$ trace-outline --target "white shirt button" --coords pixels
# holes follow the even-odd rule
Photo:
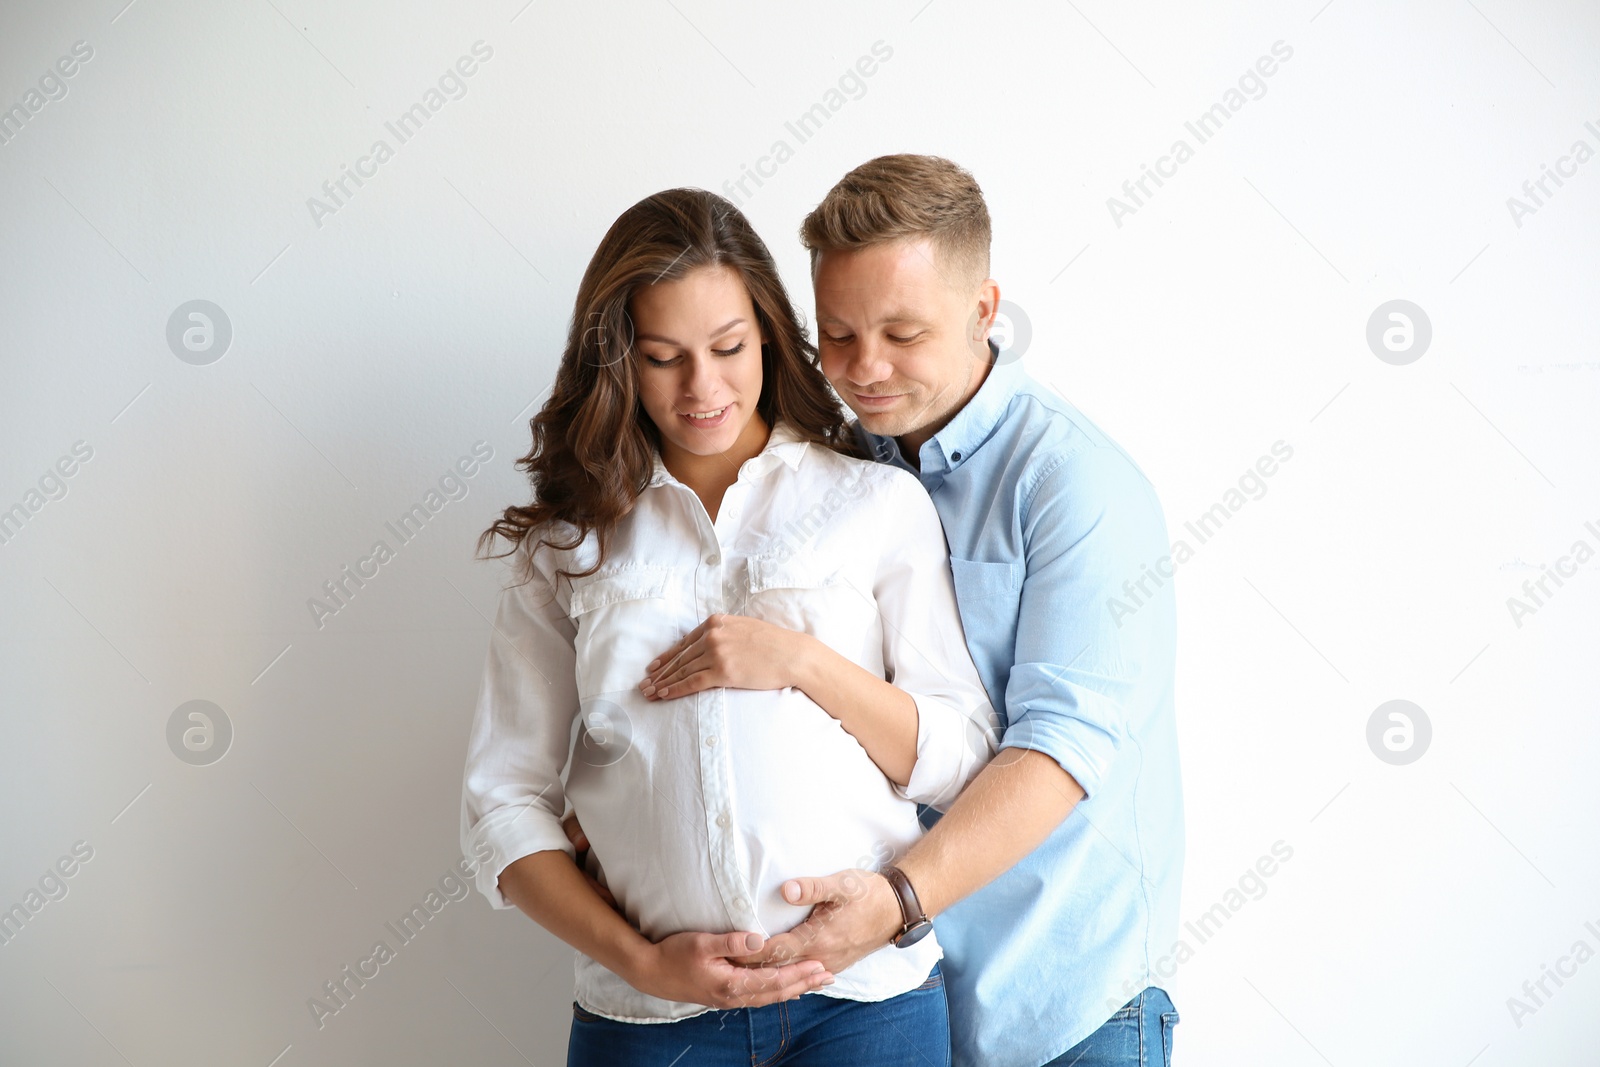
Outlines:
[[[723,812],[718,816],[717,821],[718,825],[724,828],[731,826],[731,817],[727,812]]]
[[[707,565],[716,566],[720,561],[720,555],[714,552],[709,554],[704,558]]]
[[[715,735],[711,735],[706,737],[704,742],[707,747],[714,747],[718,742],[718,737]]]
[[[741,897],[734,902],[735,908],[740,911],[749,911],[749,902],[745,899]]]

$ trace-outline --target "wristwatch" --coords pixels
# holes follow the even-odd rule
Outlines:
[[[892,942],[897,948],[910,948],[933,930],[933,925],[920,904],[907,876],[898,868],[892,865],[882,868],[880,873],[888,881],[898,900],[903,920],[902,929]]]

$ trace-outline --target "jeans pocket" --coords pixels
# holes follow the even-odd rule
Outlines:
[[[1171,1011],[1160,1014],[1163,1058],[1163,1067],[1170,1067],[1172,1055],[1172,1030],[1180,1020],[1179,1012]]]
[[[1141,1017],[1143,1006],[1141,997],[1136,997],[1112,1014],[1105,1022],[1125,1022],[1131,1020],[1136,1023]]]

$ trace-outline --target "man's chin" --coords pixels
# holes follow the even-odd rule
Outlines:
[[[859,423],[864,430],[877,436],[894,437],[906,432],[911,427],[904,425],[908,421],[903,414],[891,411],[874,411],[864,412],[859,409],[853,409]]]

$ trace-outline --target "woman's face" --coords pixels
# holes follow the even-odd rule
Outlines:
[[[763,381],[761,347],[763,340],[749,294],[735,270],[721,265],[696,269],[680,279],[652,284],[637,290],[630,303],[642,404],[661,434],[664,461],[675,451],[704,456],[732,451],[744,436],[762,436],[766,428],[755,417]]]

